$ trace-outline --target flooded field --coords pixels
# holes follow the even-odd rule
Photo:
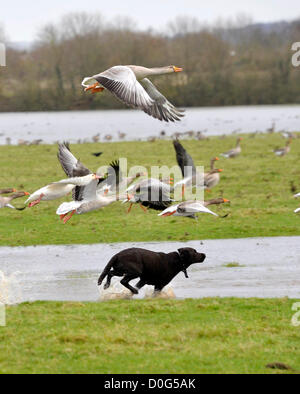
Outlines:
[[[9,303],[34,300],[97,301],[101,295],[104,299],[113,298],[98,290],[97,283],[98,276],[112,256],[125,248],[134,246],[147,248],[156,251],[172,252],[183,246],[189,246],[207,254],[205,263],[191,266],[188,271],[190,278],[186,279],[183,273],[179,274],[171,283],[166,292],[170,297],[185,298],[197,298],[218,296],[223,297],[281,297],[300,298],[300,237],[279,237],[277,238],[259,238],[224,240],[193,241],[185,243],[170,242],[139,244],[105,244],[66,246],[46,246],[19,248],[0,248],[0,294],[2,291],[2,302],[9,298]],[[119,279],[114,277],[112,293],[123,292],[123,288],[118,283]],[[152,291],[152,287],[146,287],[140,293],[139,297],[149,296]]]
[[[142,111],[130,110],[112,110],[53,112],[7,113],[0,113],[0,145],[6,144],[9,137],[11,144],[17,144],[19,140],[30,141],[40,140],[44,143],[52,143],[59,141],[68,140],[72,143],[81,142],[90,142],[95,135],[100,142],[109,140],[116,141],[120,140],[120,133],[125,133],[121,138],[125,140],[145,140],[151,137],[158,137],[163,130],[169,137],[176,133],[183,133],[191,130],[196,132],[201,131],[207,136],[237,133],[264,132],[274,126],[275,131],[300,131],[300,105],[272,105],[268,106],[248,106],[190,108],[186,110],[186,115],[181,122],[173,123],[160,122],[146,115]]]

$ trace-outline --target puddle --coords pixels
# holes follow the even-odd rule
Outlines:
[[[206,253],[207,258],[204,264],[191,266],[188,271],[190,279],[186,279],[183,273],[179,273],[166,290],[165,297],[192,298],[212,297],[216,296],[225,297],[281,297],[300,298],[300,237],[278,237],[274,238],[259,238],[220,240],[194,241],[183,243],[177,242],[105,244],[61,246],[46,246],[19,248],[0,247],[0,303],[5,296],[10,303],[22,301],[49,300],[80,301],[94,301],[114,298],[127,297],[122,286],[118,283],[120,279],[114,277],[111,289],[104,291],[98,288],[97,281],[102,270],[113,255],[128,247],[142,247],[156,251],[171,252],[183,246],[193,247],[202,252]],[[152,295],[153,288],[146,286],[138,297],[148,297]],[[227,267],[233,262],[239,266]]]

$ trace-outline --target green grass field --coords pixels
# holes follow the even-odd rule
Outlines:
[[[136,301],[112,301],[100,303],[48,303],[44,302],[28,303],[7,308],[7,327],[0,327],[0,373],[205,373],[295,373],[300,370],[298,346],[300,339],[300,328],[291,326],[293,300],[284,299],[224,299],[215,298],[196,300],[187,299],[182,301],[157,299]],[[266,364],[280,362],[289,366],[293,369],[284,371],[266,368]]]
[[[206,198],[218,197],[223,192],[224,197],[231,200],[231,206],[222,206],[222,214],[231,213],[225,220],[202,214],[198,222],[182,218],[162,218],[157,216],[157,212],[151,211],[145,214],[137,205],[129,216],[126,212],[127,208],[118,202],[102,210],[88,214],[74,217],[66,226],[61,223],[55,213],[57,207],[63,201],[45,202],[36,207],[20,212],[4,209],[0,210],[0,245],[18,246],[23,245],[146,241],[178,240],[183,241],[198,239],[293,235],[300,235],[299,217],[292,212],[300,203],[293,199],[289,184],[292,179],[300,192],[300,169],[298,165],[300,154],[300,139],[294,140],[291,153],[283,158],[275,157],[271,150],[277,146],[283,146],[286,141],[279,134],[259,135],[252,139],[250,135],[244,135],[242,156],[232,160],[221,159],[217,166],[224,169],[220,184]],[[45,146],[12,147],[0,146],[0,155],[1,187],[15,187],[32,192],[50,182],[66,178],[56,157],[57,146],[44,145]],[[174,149],[171,141],[157,141],[152,143],[148,142],[128,142],[120,143],[75,145],[71,147],[75,155],[92,170],[107,164],[112,160],[121,157],[128,158],[128,167],[139,165],[149,168],[153,165],[166,165],[171,167],[176,164]],[[197,165],[209,166],[210,158],[234,146],[236,137],[216,138],[200,141],[187,140],[182,143],[194,158]],[[96,159],[91,153],[100,150],[105,152],[101,159]],[[15,200],[16,206],[22,206],[22,200]],[[218,208],[212,207],[217,212]]]

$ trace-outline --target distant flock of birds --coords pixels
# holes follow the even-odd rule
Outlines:
[[[61,165],[68,178],[45,186],[30,195],[27,192],[18,192],[14,189],[6,189],[0,190],[0,208],[9,208],[16,209],[11,203],[15,199],[29,195],[25,203],[31,208],[43,201],[49,201],[62,198],[72,192],[73,201],[62,203],[58,208],[56,213],[65,224],[76,214],[82,214],[103,208],[120,199],[125,203],[130,203],[129,213],[134,203],[139,204],[143,210],[151,209],[160,210],[159,216],[182,216],[196,219],[196,213],[208,213],[215,216],[219,216],[210,210],[208,206],[231,202],[223,197],[205,201],[185,201],[172,205],[175,201],[170,196],[178,187],[182,187],[182,195],[185,196],[186,188],[195,186],[210,190],[219,183],[222,169],[215,169],[215,163],[219,160],[217,156],[212,158],[210,171],[204,174],[198,174],[192,158],[177,139],[173,141],[176,154],[177,162],[181,170],[183,179],[172,186],[172,179],[157,179],[149,178],[133,183],[137,179],[147,174],[138,173],[133,177],[127,178],[123,176],[118,161],[110,164],[105,174],[94,173],[82,164],[72,153],[68,143],[58,144],[58,158]],[[125,104],[140,109],[154,118],[167,122],[180,121],[184,115],[184,111],[175,107],[162,95],[148,78],[152,76],[182,72],[181,68],[174,66],[170,66],[155,68],[147,68],[139,66],[131,65],[127,66],[115,66],[101,73],[83,79],[82,84],[86,91],[97,93],[108,90]],[[225,158],[235,158],[241,154],[241,144],[242,138],[238,138],[236,147],[222,154]],[[278,156],[283,156],[289,153],[293,136],[288,136],[288,141],[285,147],[275,149],[274,153]],[[103,152],[95,152],[94,156],[99,157]],[[42,141],[37,139],[34,143],[38,145]],[[198,134],[198,139],[202,138],[202,134]],[[95,136],[94,142],[99,137]],[[300,193],[295,196],[300,198]],[[300,208],[295,211],[300,212]],[[21,210],[26,208],[17,208]]]
[[[75,214],[80,215],[106,207],[116,201],[129,204],[128,214],[134,205],[138,203],[143,210],[152,209],[160,211],[159,216],[165,217],[174,216],[180,216],[197,219],[197,213],[206,213],[216,216],[220,216],[209,209],[210,206],[231,203],[228,199],[221,197],[205,201],[190,200],[177,203],[172,197],[177,188],[181,188],[184,199],[187,187],[198,187],[209,191],[219,184],[222,169],[216,169],[215,164],[220,158],[212,157],[209,171],[199,174],[192,158],[178,140],[173,140],[177,162],[182,174],[182,179],[173,185],[173,178],[159,179],[151,178],[139,179],[148,175],[145,173],[139,172],[130,177],[125,177],[122,173],[118,160],[109,165],[105,174],[94,173],[81,163],[73,154],[68,143],[59,143],[57,157],[64,171],[68,178],[49,184],[30,194],[26,192],[18,192],[12,188],[0,190],[0,209],[5,207],[13,209],[24,210],[27,204],[30,209],[44,201],[50,201],[62,198],[72,192],[73,201],[62,203],[56,211],[63,223],[67,223]],[[243,138],[239,137],[235,148],[220,155],[226,158],[231,159],[240,155],[242,151],[241,144]],[[28,195],[24,208],[16,208],[12,205],[12,201]],[[283,147],[281,155],[287,154]],[[300,192],[294,196],[299,199]],[[300,207],[294,211],[300,213]]]

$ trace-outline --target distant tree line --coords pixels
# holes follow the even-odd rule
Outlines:
[[[176,106],[210,106],[300,103],[300,68],[294,68],[291,63],[291,47],[293,42],[300,41],[300,20],[267,28],[263,25],[254,25],[250,23],[220,23],[216,26],[202,26],[196,19],[184,17],[178,18],[168,25],[163,33],[148,31],[139,31],[131,19],[118,18],[111,23],[103,23],[101,15],[92,15],[81,13],[67,15],[58,24],[43,26],[36,41],[30,50],[26,51],[7,49],[7,67],[0,67],[0,111],[24,111],[125,108],[111,95],[106,93],[93,95],[84,93],[80,83],[83,77],[92,75],[118,64],[135,64],[150,67],[173,64],[184,68],[184,72],[173,77],[169,76],[156,78],[155,83],[159,88]]]

